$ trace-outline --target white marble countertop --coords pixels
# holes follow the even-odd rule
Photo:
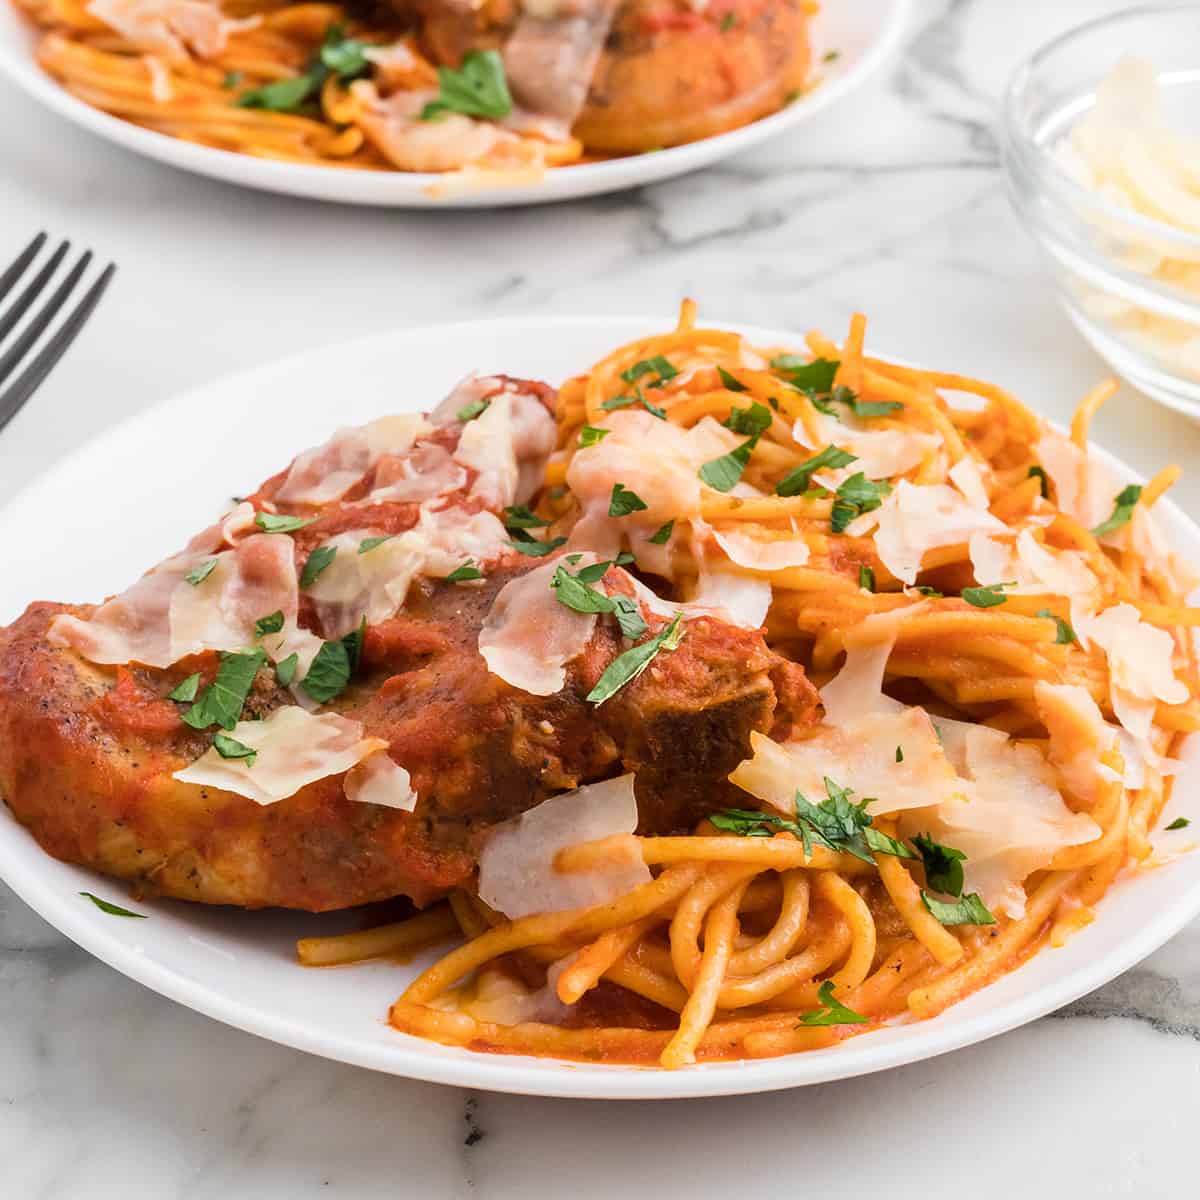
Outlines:
[[[240,191],[138,160],[70,127],[0,84],[0,257],[42,227],[117,259],[122,270],[95,321],[24,414],[0,438],[0,503],[61,455],[132,412],[188,386],[313,345],[419,322],[492,314],[649,312],[667,318],[688,293],[712,316],[786,327],[840,328],[855,308],[867,310],[876,346],[998,380],[1059,418],[1105,369],[1074,334],[1007,202],[990,125],[1001,84],[1016,60],[1063,27],[1117,5],[1079,0],[922,0],[906,54],[875,83],[787,139],[712,171],[639,192],[553,208],[471,214],[350,210]],[[1139,968],[1054,1017],[969,1050],[876,1077],[761,1097],[657,1104],[563,1102],[481,1095],[370,1074],[269,1044],[187,1011],[123,978],[67,942],[0,885],[0,1194],[17,1200],[95,1200],[139,1194],[169,1200],[426,1197],[797,1196],[1106,1196],[1178,1197],[1195,1192],[1193,1129],[1200,1086],[1200,925],[1194,925]],[[1125,389],[1101,415],[1096,435],[1145,472],[1170,459],[1194,469],[1176,495],[1195,512],[1200,496],[1200,429]]]

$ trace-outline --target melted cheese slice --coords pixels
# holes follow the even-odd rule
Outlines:
[[[395,763],[388,753],[382,750],[371,754],[348,771],[344,781],[344,791],[347,798],[355,802],[372,804],[409,812],[414,812],[418,798],[412,787],[409,772]]]
[[[639,821],[631,774],[616,779],[586,786],[550,799],[518,817],[491,830],[479,859],[479,895],[482,900],[510,918],[588,907],[613,900],[652,879],[636,843],[592,871],[566,874],[556,871],[554,857],[563,848],[622,833],[633,833]]]
[[[381,418],[363,427],[341,429],[324,445],[300,454],[294,461],[276,498],[281,502],[292,504],[325,504],[341,498],[385,455],[400,456],[408,453],[416,439],[430,432],[432,427],[424,417],[416,414],[403,414]]]
[[[582,654],[595,632],[597,615],[578,612],[559,602],[550,586],[554,574],[561,561],[556,559],[508,582],[498,594],[480,630],[478,648],[491,673],[527,693],[545,696],[557,693],[566,685],[566,665]],[[573,571],[597,561],[594,555],[583,555]]]
[[[213,746],[198,760],[172,776],[179,781],[236,793],[264,806],[286,799],[313,782],[347,771],[369,756],[386,749],[387,743],[377,738],[365,738],[360,724],[329,712],[317,716],[298,707],[286,707],[275,710],[263,721],[239,721],[229,736],[258,753],[251,767],[245,759],[223,759]]]
[[[877,526],[874,536],[876,550],[882,562],[895,577],[908,584],[916,582],[925,553],[936,548],[968,542],[975,533],[1004,533],[1008,527],[989,512],[975,507],[957,490],[943,484],[920,486],[901,479],[877,511],[865,514],[852,523],[848,531],[854,535],[864,533],[873,525]]]

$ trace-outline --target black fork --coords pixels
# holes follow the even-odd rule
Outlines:
[[[31,271],[48,237],[40,232],[0,276],[0,304],[12,298],[0,314],[0,387],[9,384],[0,394],[0,431],[5,427],[22,408],[73,342],[101,299],[117,267],[112,263],[108,264],[35,354],[29,354],[78,286],[92,260],[92,251],[86,251],[79,257],[38,309],[34,307],[52,281],[70,250],[70,243],[64,240],[38,269]],[[24,326],[13,338],[8,338],[26,314],[33,312]],[[21,288],[22,278],[33,274]]]

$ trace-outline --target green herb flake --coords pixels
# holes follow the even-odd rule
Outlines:
[[[866,843],[873,852],[888,854],[898,858],[914,859],[918,856],[903,843],[869,826],[863,832]]]
[[[259,512],[255,516],[255,525],[265,533],[278,534],[294,532],[312,523],[315,518],[304,518],[288,515]]]
[[[879,508],[884,497],[891,492],[891,484],[868,480],[862,472],[858,472],[843,482],[837,489],[831,513],[831,528],[834,533],[842,533],[853,520],[863,514]]]
[[[508,543],[511,547],[526,556],[538,558],[547,556],[566,543],[566,537],[558,537],[548,541],[524,540],[519,541],[513,540]]]
[[[828,395],[832,388],[840,362],[820,358],[810,361],[800,356],[786,353],[771,360],[771,367],[783,376],[792,387],[811,396],[818,395]]]
[[[1049,482],[1047,474],[1043,467],[1039,465],[1034,465],[1028,468],[1027,478],[1037,478],[1039,482],[1041,498],[1045,499],[1049,499]]]
[[[828,1026],[869,1023],[870,1019],[841,1004],[834,995],[834,984],[829,979],[820,984],[818,992],[818,1001],[823,1006],[821,1009],[803,1014],[799,1019],[799,1026]]]
[[[866,591],[874,593],[876,589],[876,579],[874,570],[870,566],[860,565],[858,569],[858,586]]]
[[[194,700],[197,694],[201,677],[200,672],[195,672],[184,679],[169,693],[167,698],[179,702],[190,702]]]
[[[736,13],[728,12],[723,15],[719,24],[719,30],[722,34],[728,32],[736,27],[738,23],[738,19]]]
[[[333,561],[337,554],[337,547],[331,544],[315,547],[309,555],[301,574],[299,582],[300,587],[305,589],[309,588]]]
[[[1048,607],[1037,610],[1036,617],[1054,620],[1057,629],[1055,643],[1064,645],[1076,643],[1077,635],[1069,622],[1051,611]]]
[[[218,732],[214,736],[213,745],[220,757],[225,759],[244,760],[248,769],[253,766],[257,757],[257,751],[235,739],[223,733]]]
[[[394,535],[382,535],[365,538],[358,546],[357,553],[360,555],[368,553],[383,544],[391,540]]]
[[[857,461],[857,457],[835,446],[830,445],[813,457],[796,467],[776,485],[776,494],[785,497],[791,497],[799,495],[806,491],[815,472],[826,469],[839,469]]]
[[[1003,594],[1003,589],[1016,586],[1015,581],[998,583],[982,587],[970,587],[963,589],[961,596],[967,603],[977,608],[986,609],[996,607],[1004,604],[1007,598]]]
[[[1113,532],[1128,523],[1132,516],[1133,511],[1142,493],[1142,486],[1131,484],[1122,490],[1116,497],[1114,501],[1114,510],[1110,517],[1091,531],[1094,537],[1099,538]]]
[[[496,50],[470,51],[465,55],[460,70],[444,67],[438,68],[439,96],[422,109],[421,119],[425,121],[437,120],[452,112],[487,119],[501,119],[510,115],[513,105],[501,56]]]
[[[465,423],[477,418],[489,408],[491,401],[486,399],[477,399],[457,411],[456,416],[457,420]]]
[[[81,891],[79,895],[90,900],[99,910],[109,915],[127,918],[148,919],[148,915],[134,912],[105,900],[88,891]]]
[[[457,583],[483,579],[483,574],[473,562],[469,560],[458,567],[447,576],[446,581],[450,583]]]
[[[226,90],[231,90],[240,85],[243,80],[244,76],[243,72],[234,70],[227,73],[222,80],[221,87]]]
[[[728,453],[703,465],[699,471],[699,478],[713,490],[726,494],[734,488],[740,480],[759,439],[756,434]]]
[[[623,653],[608,666],[586,699],[597,706],[605,702],[624,686],[638,677],[658,654],[675,650],[684,636],[685,630],[681,623],[681,617],[677,615],[672,622],[655,636]]]
[[[503,523],[507,529],[529,529],[547,527],[551,522],[535,515],[526,505],[506,507],[503,511]]]
[[[723,425],[738,434],[750,437],[759,437],[771,424],[773,419],[770,409],[756,401],[747,408],[734,407]]]
[[[284,616],[281,609],[255,620],[255,637],[260,638],[269,634],[280,632],[284,624]]]
[[[737,378],[722,366],[718,366],[717,368],[720,379],[724,387],[729,391],[737,393],[742,393],[749,390],[747,386],[739,381]]]
[[[1169,824],[1165,826],[1165,831],[1175,831],[1185,828],[1191,824],[1190,819],[1182,816],[1175,819]]]
[[[912,840],[921,856],[929,886],[939,892],[956,897],[961,896],[964,882],[962,863],[968,857],[960,850],[940,844],[927,834],[916,834]]]
[[[295,676],[298,664],[298,653],[292,653],[275,665],[275,673],[277,682],[280,687],[286,688],[290,686]]]
[[[663,545],[669,542],[674,530],[675,520],[671,519],[663,525],[652,535],[647,539],[650,543],[658,545]]]
[[[608,513],[613,518],[627,516],[639,511],[645,511],[649,506],[634,492],[618,482],[613,485]]]
[[[944,926],[970,925],[986,925],[995,924],[996,920],[977,893],[971,893],[952,903],[943,902],[922,889],[921,896],[926,909]]]
[[[588,448],[597,444],[612,431],[584,424],[580,431],[579,448]]]
[[[903,409],[903,404],[893,401],[863,401],[850,389],[839,384],[833,390],[830,397],[832,402],[846,404],[858,419],[871,419],[889,415]]]
[[[638,362],[621,373],[621,378],[628,383],[635,383],[649,375],[653,375],[654,379],[648,383],[649,387],[660,387],[680,373],[664,356],[658,355]]]
[[[323,642],[300,686],[316,703],[323,704],[341,694],[345,689],[357,668],[366,631],[365,617],[358,629],[337,640]]]
[[[257,674],[266,661],[266,655],[261,649],[247,652],[222,654],[216,678],[199,696],[190,709],[182,715],[182,720],[193,728],[204,729],[215,724],[227,730],[234,728],[238,721]]]
[[[187,573],[184,577],[187,583],[196,587],[209,577],[218,564],[218,559],[214,557],[200,564]]]
[[[902,747],[897,746],[895,752],[895,763],[904,763],[904,756]]]

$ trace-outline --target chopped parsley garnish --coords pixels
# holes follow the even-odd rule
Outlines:
[[[666,544],[670,539],[673,533],[675,522],[673,518],[663,525],[652,535],[647,540],[653,544],[660,545]]]
[[[833,388],[830,398],[831,402],[846,404],[858,419],[867,419],[885,416],[904,408],[903,404],[893,401],[863,401],[849,388],[839,384]]]
[[[312,523],[315,518],[304,518],[288,515],[259,512],[255,515],[255,524],[258,528],[267,533],[290,533],[300,529]]]
[[[638,362],[621,373],[621,378],[627,383],[635,383],[649,375],[655,376],[646,386],[653,388],[661,386],[678,375],[679,371],[663,356],[658,355]]]
[[[478,417],[487,410],[490,405],[491,401],[487,399],[478,399],[465,406],[456,413],[457,420],[466,423]]]
[[[214,557],[200,564],[187,573],[184,578],[191,586],[197,586],[209,577],[217,565],[218,560]]]
[[[914,585],[912,589],[923,596],[930,598],[944,598],[944,593],[928,585]]]
[[[733,375],[723,367],[718,366],[717,370],[722,383],[725,388],[730,391],[740,393],[748,391],[748,386],[742,383]]]
[[[966,860],[966,855],[960,850],[940,844],[927,834],[917,834],[911,839],[921,856],[929,886],[936,891],[955,897],[961,896],[964,880],[962,862]]]
[[[253,766],[257,756],[257,751],[248,746],[225,734],[219,732],[214,735],[213,745],[217,752],[222,758],[244,760],[248,768]]]
[[[837,50],[828,50],[822,57],[822,63],[831,63],[837,61],[840,57],[841,52]]]
[[[579,448],[587,448],[597,444],[612,431],[588,425],[584,425],[580,431]]]
[[[926,908],[943,926],[996,924],[996,920],[977,893],[971,893],[952,903],[941,901],[922,889],[921,896]]]
[[[190,702],[194,700],[197,694],[201,677],[200,672],[195,672],[184,679],[169,693],[167,698],[179,702]]]
[[[826,1026],[869,1023],[870,1019],[841,1004],[834,996],[834,984],[829,980],[825,980],[818,989],[818,1001],[823,1006],[821,1009],[805,1013],[799,1019],[799,1026]]]
[[[999,606],[1005,603],[1007,598],[1003,594],[1003,589],[1016,586],[1015,581],[998,583],[982,587],[969,587],[962,590],[961,597],[969,604],[975,607],[985,609]]]
[[[623,517],[639,511],[645,511],[649,506],[634,492],[618,482],[613,485],[608,513],[610,517]]]
[[[278,685],[285,688],[290,686],[294,678],[298,663],[298,654],[294,652],[275,664],[275,674]]]
[[[623,653],[608,666],[586,699],[598,707],[624,686],[639,676],[660,652],[674,651],[682,641],[685,631],[681,623],[682,618],[678,615],[655,636]]]
[[[735,407],[731,409],[729,416],[723,425],[736,433],[750,437],[758,437],[772,424],[772,413],[766,406],[754,401],[748,408]]]
[[[798,390],[810,395],[828,395],[832,388],[840,362],[820,358],[810,361],[798,355],[786,354],[771,360],[771,367],[785,377],[790,384]]]
[[[853,520],[863,514],[879,508],[884,497],[891,492],[891,484],[868,480],[861,471],[847,479],[838,487],[831,513],[831,527],[833,532],[842,533]]]
[[[364,53],[368,45],[354,38],[346,38],[341,25],[333,24],[328,28],[321,46],[308,62],[303,73],[296,77],[273,81],[239,96],[235,102],[236,107],[261,109],[279,112],[295,112],[317,97],[326,80],[334,76],[344,82],[363,76],[369,72],[371,66]],[[233,75],[242,76],[239,71],[226,75],[223,86],[232,87]]]
[[[357,553],[361,555],[369,552],[388,541],[392,540],[393,535],[382,535],[365,538],[359,545]]]
[[[1114,503],[1114,511],[1110,517],[1091,531],[1093,535],[1098,538],[1110,533],[1123,526],[1131,519],[1134,508],[1142,493],[1141,485],[1130,484],[1116,496]]]
[[[508,529],[529,529],[545,527],[549,525],[549,521],[539,517],[525,505],[506,507],[503,511],[503,524]]]
[[[713,490],[727,494],[740,480],[753,451],[757,445],[760,435],[756,434],[727,454],[706,463],[699,469],[699,478]]]
[[[105,900],[88,891],[81,891],[79,895],[90,900],[99,910],[109,915],[129,918],[148,919],[148,915],[134,912]]]
[[[452,571],[446,578],[446,582],[456,583],[482,579],[484,575],[473,562],[469,560]]]
[[[858,586],[863,589],[873,593],[876,588],[876,579],[874,570],[870,566],[860,565],[858,569]]]
[[[897,745],[895,753],[895,763],[903,763],[904,759],[903,748]]]
[[[476,51],[466,53],[459,70],[443,67],[438,68],[439,92],[438,98],[425,105],[420,118],[425,121],[437,120],[449,113],[458,113],[469,116],[490,119],[502,119],[512,112],[513,105],[501,56],[496,50]]]
[[[1191,824],[1190,819],[1181,816],[1175,819],[1169,824],[1165,826],[1165,831],[1175,831],[1185,828]]]
[[[842,468],[857,460],[857,456],[849,453],[835,446],[830,445],[813,457],[796,467],[776,485],[776,495],[790,497],[802,494],[808,489],[812,474],[819,470]]]
[[[224,77],[221,84],[222,88],[226,90],[230,90],[240,85],[244,76],[243,72],[235,70],[227,73]]]
[[[527,556],[534,557],[544,557],[552,553],[566,543],[567,539],[563,536],[546,541],[526,540],[513,540],[508,543],[512,548]]]
[[[1027,478],[1037,478],[1039,482],[1041,496],[1045,499],[1049,499],[1049,483],[1047,474],[1043,467],[1039,465],[1033,465],[1028,469]]]
[[[337,547],[330,544],[315,547],[310,554],[301,573],[299,583],[301,588],[307,588],[311,586],[328,566],[332,563],[337,554]]]
[[[806,854],[811,855],[814,842],[835,852],[848,853],[868,863],[874,863],[872,851],[908,858],[916,857],[905,845],[871,828],[872,819],[867,810],[868,798],[856,804],[850,801],[851,789],[841,787],[825,776],[826,799],[814,806],[797,790],[794,801],[795,817],[790,819],[771,813],[754,810],[729,809],[710,815],[709,820],[718,830],[743,836],[768,837],[777,832],[788,832],[800,838]]]
[[[365,634],[365,619],[359,628],[337,640],[323,642],[300,686],[316,702],[323,704],[339,695],[347,686],[357,667]]]
[[[646,632],[647,626],[636,603],[632,598],[620,595],[611,597],[591,587],[590,584],[598,581],[612,564],[607,561],[590,565],[573,575],[560,565],[557,569],[550,585],[560,603],[580,613],[614,614],[623,636],[635,641]]]
[[[232,729],[237,723],[258,671],[266,662],[265,652],[257,650],[238,653],[222,653],[215,681],[201,692],[193,705],[181,718],[184,722],[196,729],[204,729],[215,724],[227,730]]]
[[[255,623],[255,637],[260,638],[266,635],[279,632],[284,626],[284,616],[282,610],[277,610],[272,613],[258,619]]]
[[[624,393],[601,403],[601,408],[606,411],[621,409],[635,405],[639,405],[652,415],[664,421],[667,419],[666,410],[659,406],[654,404],[646,398],[640,386],[635,386],[632,394]]]
[[[1036,616],[1055,621],[1057,631],[1055,640],[1056,644],[1071,644],[1077,642],[1077,635],[1069,622],[1055,614],[1048,607],[1037,610]]]
[[[728,12],[723,15],[719,24],[719,32],[725,33],[736,27],[738,21],[737,14],[733,12]]]

